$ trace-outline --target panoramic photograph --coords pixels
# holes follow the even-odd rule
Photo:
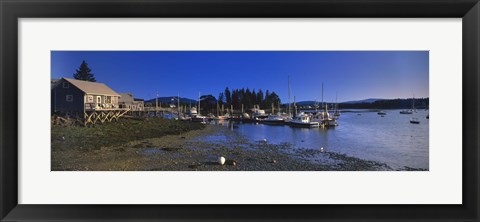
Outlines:
[[[51,171],[429,171],[429,51],[51,51]]]

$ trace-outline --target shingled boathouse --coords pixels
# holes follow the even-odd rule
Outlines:
[[[78,80],[67,78],[62,78],[52,85],[51,96],[51,107],[52,113],[61,114],[74,115],[83,114],[85,126],[89,124],[95,124],[98,120],[102,123],[106,121],[117,120],[129,110],[128,108],[120,108],[119,103],[120,95],[103,83]]]

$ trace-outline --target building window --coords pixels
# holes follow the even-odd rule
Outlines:
[[[93,100],[93,96],[89,95],[87,98],[87,102],[89,103],[93,103],[94,101]]]
[[[69,86],[70,86],[68,82],[63,82],[63,88],[69,88]]]
[[[97,103],[101,103],[101,96],[97,96]]]
[[[72,102],[73,100],[73,95],[66,95],[66,101],[68,102]]]
[[[105,96],[105,103],[107,104],[111,104],[111,96]]]

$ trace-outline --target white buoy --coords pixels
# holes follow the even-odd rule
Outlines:
[[[218,162],[220,165],[224,165],[226,160],[224,157],[220,157],[218,158]]]
[[[263,139],[263,143],[264,141],[266,144],[267,140],[268,139]]]
[[[320,150],[323,154],[324,151],[324,148],[322,147],[321,146]]]

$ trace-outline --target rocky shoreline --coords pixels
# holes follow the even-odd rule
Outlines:
[[[300,149],[293,149],[290,144],[270,144],[266,141],[248,141],[236,132],[224,126],[208,125],[204,128],[193,129],[189,131],[185,130],[173,135],[166,135],[156,138],[137,139],[119,144],[101,147],[96,149],[86,149],[62,146],[62,141],[56,142],[52,148],[52,171],[377,171],[394,170],[385,164],[361,159],[327,151]],[[218,157],[225,157],[227,161],[223,166],[218,163]]]

